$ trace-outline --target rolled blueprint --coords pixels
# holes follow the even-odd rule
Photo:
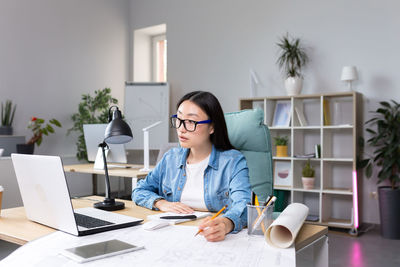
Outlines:
[[[280,248],[286,248],[290,247],[293,243],[309,212],[309,208],[303,204],[299,203],[293,203],[288,205],[284,211],[280,215],[268,228],[266,232],[266,241],[271,245]]]

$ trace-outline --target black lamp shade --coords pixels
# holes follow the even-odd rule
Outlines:
[[[105,137],[104,141],[107,143],[112,144],[122,144],[130,142],[132,140],[133,136],[132,132],[129,126],[126,122],[122,120],[122,116],[120,111],[117,108],[113,113],[113,117],[111,122],[107,125],[105,132]]]

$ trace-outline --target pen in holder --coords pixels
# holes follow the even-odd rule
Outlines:
[[[251,235],[264,235],[266,230],[273,221],[273,211],[274,205],[272,204],[266,207],[264,206],[258,206],[247,204],[248,227],[248,234]]]

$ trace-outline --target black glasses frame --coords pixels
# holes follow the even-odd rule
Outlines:
[[[171,127],[174,128],[178,129],[183,123],[184,128],[189,132],[193,132],[195,131],[198,124],[205,124],[210,123],[213,121],[211,120],[196,121],[190,120],[182,120],[177,117],[177,114],[170,116]],[[194,129],[192,130],[187,129],[186,124],[186,122],[194,123]],[[177,124],[173,122],[176,118],[179,122],[179,124]]]

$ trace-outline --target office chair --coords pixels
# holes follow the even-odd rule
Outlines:
[[[231,144],[237,149],[242,152],[246,159],[249,170],[249,177],[252,191],[257,195],[260,200],[265,200],[268,196],[273,194],[273,178],[272,155],[271,139],[269,129],[264,123],[264,114],[262,110],[258,109],[246,110],[229,113],[225,113],[225,117],[228,130],[228,134]],[[179,143],[166,143],[160,150],[157,160],[157,162],[161,159],[165,152],[169,150],[170,148],[179,146]]]
[[[265,200],[268,196],[273,194],[273,173],[272,154],[271,139],[269,129],[264,123],[264,114],[262,110],[258,109],[251,110],[246,110],[224,114],[228,130],[228,135],[231,143],[234,147],[242,152],[246,159],[249,170],[249,174],[251,189],[258,197],[260,201]]]

